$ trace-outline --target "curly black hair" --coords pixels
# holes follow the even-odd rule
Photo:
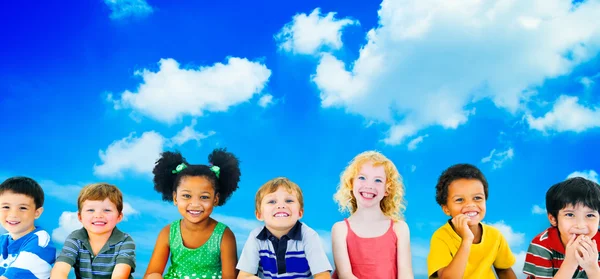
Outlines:
[[[557,219],[559,211],[569,205],[574,206],[580,204],[596,211],[600,211],[600,185],[587,179],[580,177],[574,177],[553,185],[549,189],[546,194],[546,206],[547,212]]]
[[[482,182],[484,190],[485,199],[488,200],[488,183],[484,175],[478,168],[473,165],[469,164],[456,164],[446,169],[440,176],[436,185],[436,202],[440,205],[446,205],[448,196],[448,190],[449,186],[453,181],[461,179],[476,179]]]
[[[168,151],[161,153],[160,157],[157,161],[153,170],[154,178],[154,189],[162,195],[162,201],[173,201],[173,192],[177,189],[182,178],[186,176],[199,176],[207,178],[212,184],[215,191],[219,196],[219,201],[218,206],[223,205],[235,190],[237,190],[241,174],[239,166],[239,160],[234,154],[227,152],[225,148],[213,150],[207,158],[211,165],[195,165],[189,164],[179,151],[172,152]],[[188,166],[176,174],[172,172],[182,163]],[[220,168],[219,177],[209,168],[216,165]]]

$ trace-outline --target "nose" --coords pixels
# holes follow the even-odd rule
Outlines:
[[[286,206],[286,204],[281,202],[278,202],[277,205],[278,210],[280,208],[285,208]]]

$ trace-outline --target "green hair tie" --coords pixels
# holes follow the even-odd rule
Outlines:
[[[220,174],[220,168],[217,166],[212,166],[211,165],[210,170],[214,172],[217,178],[219,178]]]
[[[184,163],[180,163],[182,164],[177,165],[176,169],[171,171],[174,174],[176,174],[180,172],[186,168],[187,168],[187,165]]]

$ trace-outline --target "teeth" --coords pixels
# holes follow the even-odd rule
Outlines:
[[[278,213],[273,216],[278,217],[287,217],[290,215],[286,213]]]
[[[93,225],[104,225],[107,223],[105,222],[92,222]]]
[[[189,213],[194,214],[199,214],[202,212],[200,211],[193,211],[192,210],[188,211]]]
[[[15,221],[8,221],[7,223],[11,225],[15,225],[21,222]]]
[[[478,214],[476,213],[478,212],[470,212],[465,214],[468,215],[466,216],[472,217]]]
[[[373,198],[375,195],[376,194],[370,193],[362,193],[362,196],[366,198]]]

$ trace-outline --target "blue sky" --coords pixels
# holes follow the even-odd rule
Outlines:
[[[57,247],[76,226],[76,192],[87,183],[105,181],[118,185],[125,195],[127,220],[118,225],[138,242],[138,278],[144,273],[159,229],[179,217],[175,207],[160,200],[160,195],[153,191],[150,173],[159,151],[178,149],[191,163],[206,163],[208,153],[215,147],[226,147],[240,157],[242,174],[240,188],[226,205],[215,210],[215,217],[232,227],[241,248],[251,228],[260,225],[254,218],[253,201],[256,188],[271,178],[285,175],[301,185],[306,198],[304,222],[319,231],[330,254],[330,227],[343,218],[332,198],[342,170],[357,153],[376,148],[394,161],[406,183],[406,219],[410,227],[415,278],[424,278],[430,235],[447,219],[435,201],[434,187],[439,173],[452,164],[466,162],[480,166],[491,183],[486,222],[503,230],[520,262],[513,267],[519,275],[528,242],[549,224],[543,212],[545,189],[573,174],[598,180],[600,148],[600,36],[600,1],[544,1],[543,7],[530,0],[517,2],[453,1],[300,1],[293,3],[276,1],[250,2],[107,0],[87,1],[38,2],[26,8],[11,1],[0,12],[2,66],[0,70],[0,154],[0,178],[25,174],[41,182],[48,198],[39,224],[51,232]]]

